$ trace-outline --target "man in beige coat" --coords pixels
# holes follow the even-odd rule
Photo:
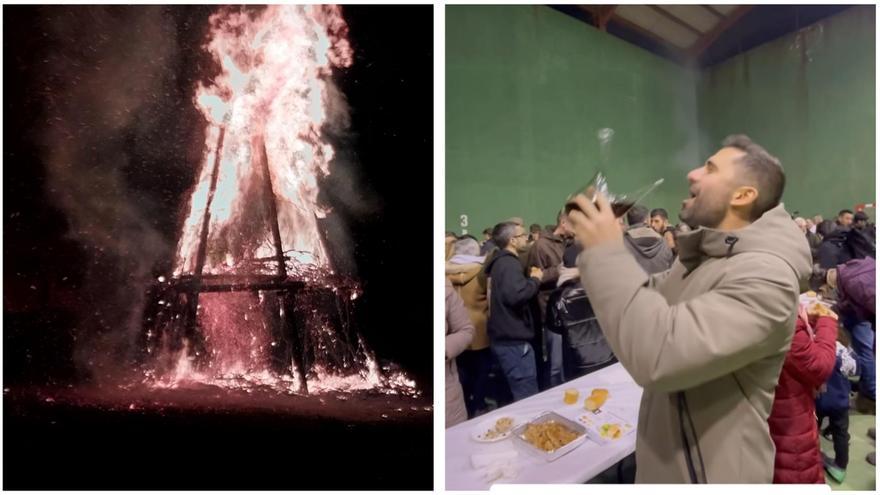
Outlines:
[[[621,230],[604,195],[594,205],[583,195],[576,198],[579,209],[570,214],[579,240],[586,247],[579,260],[581,277],[608,342],[621,363],[644,390],[639,415],[636,456],[638,483],[772,483],[775,450],[767,423],[783,361],[793,336],[798,295],[812,271],[808,243],[780,202],[786,180],[779,161],[745,136],[731,136],[705,164],[689,173],[690,197],[683,202],[680,218],[695,230],[679,237],[679,258],[669,271],[648,277],[624,247]]]

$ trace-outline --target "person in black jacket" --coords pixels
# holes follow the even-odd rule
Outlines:
[[[493,241],[499,248],[486,264],[485,272],[489,279],[489,315],[487,327],[491,351],[498,361],[509,385],[514,400],[519,400],[538,392],[535,352],[530,342],[535,336],[534,326],[531,318],[530,303],[537,294],[543,274],[539,268],[532,268],[529,277],[525,277],[517,252],[526,244],[528,235],[521,225],[510,222],[497,224],[493,230]]]
[[[876,258],[876,250],[874,241],[865,230],[837,227],[836,223],[825,221],[820,225],[818,230],[822,232],[823,238],[818,250],[816,262],[823,269],[831,269],[852,259],[861,259],[867,257]]]
[[[570,380],[603,368],[617,361],[603,334],[588,297],[580,281],[580,275],[577,269],[576,259],[581,249],[579,245],[573,245],[565,250],[558,286],[551,294],[547,306],[546,327],[551,331],[562,335],[563,345],[563,367],[566,380]]]
[[[822,237],[822,241],[818,248],[815,261],[823,269],[833,268],[848,261],[852,258],[847,247],[847,229],[838,228],[838,224],[830,220],[826,220],[817,226],[817,233]]]

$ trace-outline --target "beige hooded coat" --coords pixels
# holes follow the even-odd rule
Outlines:
[[[455,358],[460,354],[470,345],[474,335],[474,326],[468,316],[467,311],[461,298],[455,291],[450,281],[447,278],[445,286],[446,333],[445,338],[446,428],[450,427],[467,420],[467,414],[462,387],[458,375]]]
[[[452,283],[453,287],[462,299],[472,322],[474,326],[474,338],[467,350],[481,350],[489,347],[489,339],[487,333],[488,304],[487,279],[482,273],[483,265],[479,263],[457,264],[446,262],[446,277]]]
[[[616,356],[644,391],[640,407],[637,436],[637,483],[772,483],[775,450],[767,423],[784,358],[793,337],[799,292],[809,279],[812,263],[807,241],[781,204],[744,229],[727,232],[704,228],[679,236],[679,258],[668,271],[649,278],[622,244],[598,246],[581,253],[580,264],[581,278],[606,337]]]

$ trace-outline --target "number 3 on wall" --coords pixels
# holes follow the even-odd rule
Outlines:
[[[460,226],[462,229],[462,235],[468,234],[467,233],[468,221],[468,217],[466,214],[462,214],[461,216],[460,214]]]

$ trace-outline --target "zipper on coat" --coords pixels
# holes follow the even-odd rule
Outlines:
[[[683,391],[678,393],[678,407],[681,437],[685,451],[686,462],[691,483],[697,484],[702,483],[708,483],[701,451],[699,446],[697,433],[692,420],[686,401],[685,393]],[[692,455],[690,443],[686,431],[684,419],[686,413],[694,441],[694,445],[698,454],[702,476],[702,481],[699,480],[697,474]]]

